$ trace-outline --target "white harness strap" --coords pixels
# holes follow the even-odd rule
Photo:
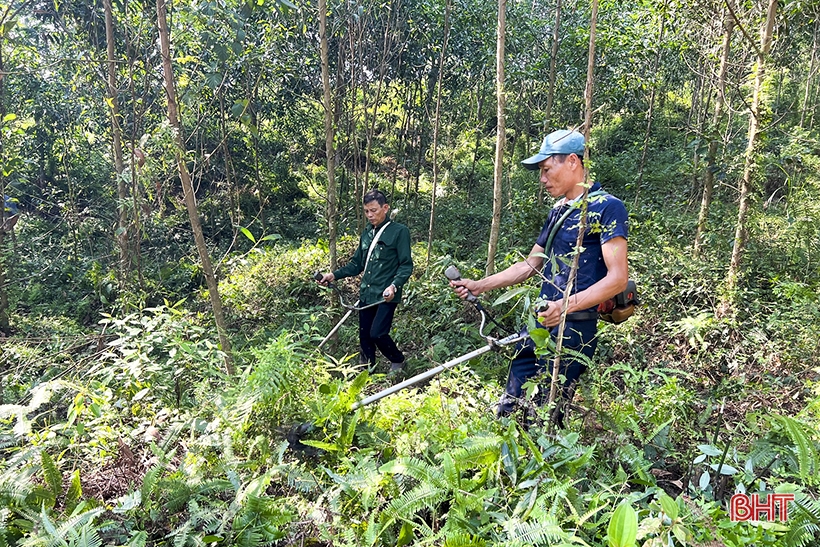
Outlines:
[[[366,260],[363,271],[367,272],[366,271],[369,260],[378,240],[381,236],[384,231],[391,222],[389,221],[384,224],[380,230],[375,235],[370,245],[367,255]]]

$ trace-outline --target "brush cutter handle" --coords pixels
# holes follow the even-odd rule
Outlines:
[[[445,269],[444,274],[449,280],[453,281],[457,281],[461,280],[461,276],[459,271],[457,267],[452,264]],[[466,300],[473,303],[477,303],[477,298],[475,295],[468,291],[468,296],[467,294]]]
[[[337,288],[335,284],[331,281],[325,282],[323,284],[324,275],[321,271],[316,271],[313,275],[313,279],[318,283],[323,286],[325,286],[333,289]]]

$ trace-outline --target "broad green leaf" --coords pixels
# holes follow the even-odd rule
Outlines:
[[[305,445],[331,452],[339,450],[339,447],[335,444],[328,443],[320,441],[312,440],[301,440],[300,442]]]
[[[668,495],[663,492],[659,497],[659,501],[664,512],[670,519],[674,521],[678,517],[679,511],[678,503]]]
[[[609,547],[634,547],[636,543],[638,526],[637,515],[635,511],[628,502],[622,502],[615,510],[608,526],[608,543]]]
[[[702,444],[697,446],[702,453],[708,456],[720,456],[722,453],[722,451],[715,447],[711,445]]]
[[[545,345],[546,341],[550,339],[550,334],[549,330],[536,328],[536,329],[530,331],[529,334],[530,338],[534,341],[537,347],[541,347]]]
[[[122,514],[140,506],[142,499],[140,490],[137,490],[132,493],[120,497],[115,500],[117,505],[111,510],[117,514]]]
[[[672,527],[672,533],[682,545],[686,545],[688,540],[691,535],[685,527],[680,524],[677,524]]]
[[[413,525],[409,522],[405,522],[402,526],[397,539],[396,546],[401,547],[408,545],[412,543],[414,539],[414,535],[413,533],[414,529]]]
[[[734,467],[725,463],[721,465],[715,464],[711,464],[710,466],[713,470],[717,472],[720,466],[720,474],[730,476],[737,474],[738,470]]]
[[[705,490],[708,488],[711,478],[711,477],[708,471],[704,471],[704,473],[700,476],[699,483],[699,487],[701,490]]]

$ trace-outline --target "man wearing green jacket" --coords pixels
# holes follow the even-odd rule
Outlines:
[[[380,190],[371,190],[364,195],[363,202],[365,215],[370,224],[363,232],[357,249],[346,265],[330,273],[324,273],[318,283],[325,284],[344,278],[362,274],[358,308],[383,300],[381,304],[359,310],[360,361],[374,366],[376,362],[376,348],[391,361],[390,371],[395,373],[401,370],[406,359],[389,334],[396,308],[401,299],[402,289],[413,271],[409,231],[406,226],[389,220],[388,215],[390,208],[385,195]]]

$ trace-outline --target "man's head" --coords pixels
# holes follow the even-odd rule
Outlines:
[[[372,226],[377,226],[385,221],[390,208],[386,196],[380,190],[370,190],[364,195],[363,202],[365,215]]]
[[[540,180],[544,187],[551,196],[556,198],[562,196],[572,199],[584,192],[581,184],[584,180],[583,158],[585,142],[584,136],[576,131],[564,130],[558,130],[546,136],[538,153],[522,162],[525,167],[530,170],[541,169]]]
[[[538,153],[522,161],[523,166],[530,170],[538,170],[541,162],[546,159],[554,155],[565,155],[574,154],[583,159],[585,144],[585,139],[583,135],[576,131],[563,129],[554,131],[545,137],[540,149]]]

